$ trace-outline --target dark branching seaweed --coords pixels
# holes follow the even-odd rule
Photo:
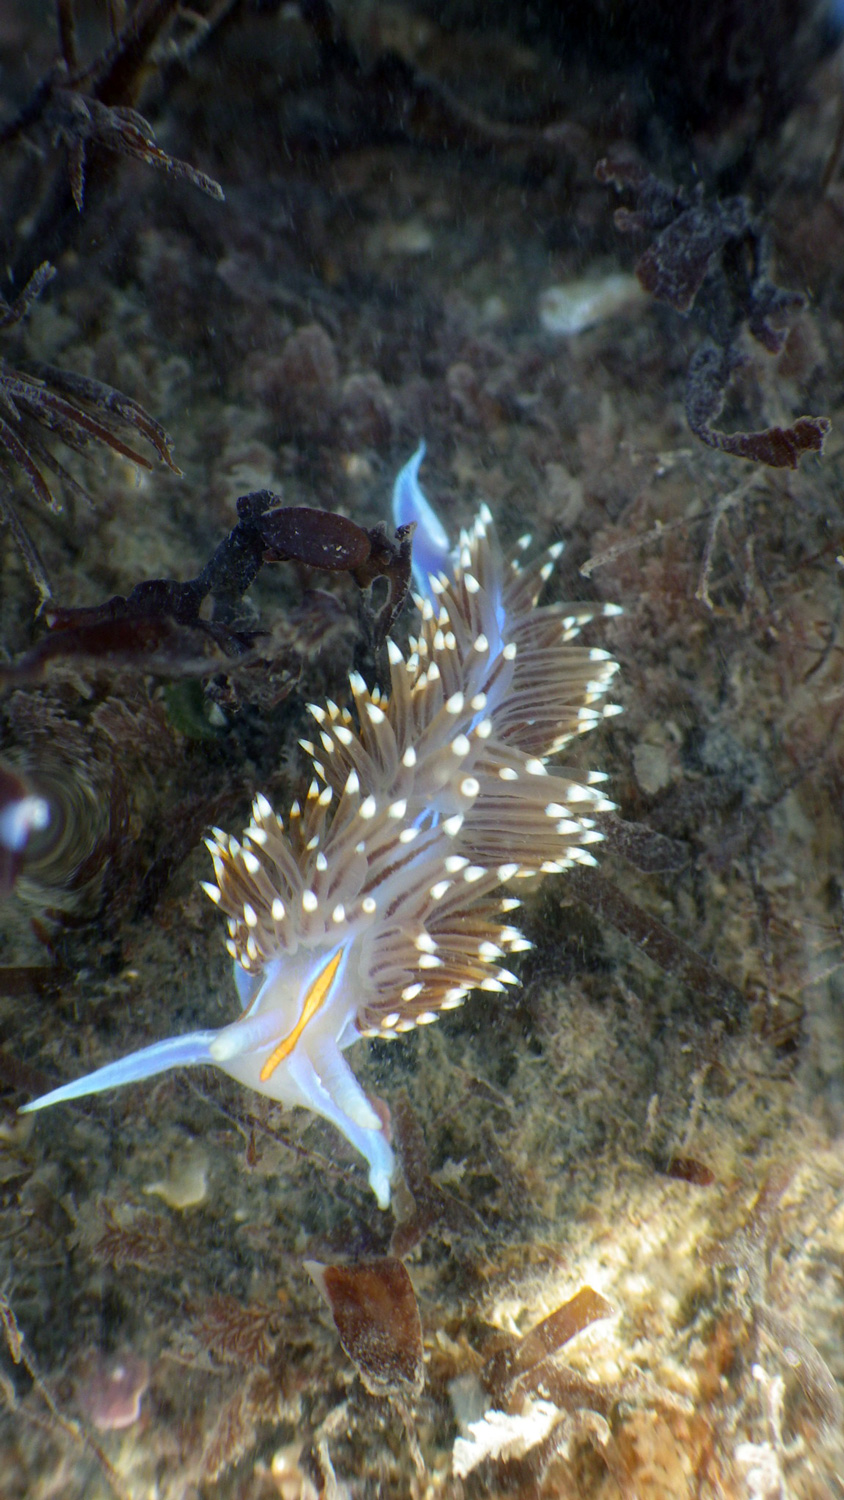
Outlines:
[[[381,645],[403,606],[410,580],[412,526],[400,527],[392,541],[381,524],[367,531],[343,516],[307,507],[272,508],[279,497],[261,490],[237,499],[239,521],[195,578],[184,582],[162,579],[142,581],[126,597],[117,595],[98,606],[50,610],[47,635],[17,663],[0,669],[0,685],[36,681],[51,661],[70,659],[165,676],[210,676],[233,660],[243,667],[264,661],[258,630],[240,625],[240,602],[264,563],[292,560],[312,569],[350,573],[363,591],[381,577],[387,581],[387,599],[378,611],[368,616],[368,634],[376,648]],[[209,595],[213,601],[213,618],[200,618],[200,608]]]
[[[772,355],[782,351],[792,315],[805,304],[801,295],[776,286],[769,276],[770,248],[765,232],[745,196],[704,201],[702,188],[693,197],[660,181],[637,161],[618,156],[597,163],[598,180],[632,192],[636,208],[620,207],[614,215],[620,231],[655,235],[635,266],[642,288],[685,315],[696,309],[707,335],[688,367],[685,403],[687,420],[694,434],[709,447],[776,468],[796,468],[803,453],[821,452],[831,424],[826,417],[802,416],[789,426],[728,433],[713,426],[722,411],[731,377],[745,360],[738,343],[743,328]],[[695,303],[705,282],[708,296]]]
[[[157,146],[152,126],[134,106],[150,68],[150,51],[177,12],[176,0],[136,0],[94,61],[85,66],[80,57],[73,0],[55,0],[59,56],[17,115],[0,128],[0,149],[24,141],[35,143],[46,162],[52,158],[41,147],[63,148],[64,158],[50,183],[33,183],[30,160],[6,203],[9,224],[17,221],[25,208],[35,227],[17,255],[8,229],[6,258],[23,289],[11,303],[0,299],[0,330],[18,325],[55,273],[47,259],[33,269],[37,246],[59,253],[73,233],[69,218],[83,209],[91,149],[98,150],[97,165],[103,168],[114,155],[129,156],[189,182],[220,201],[224,196],[218,182]],[[35,366],[25,374],[0,361],[0,521],[7,524],[43,602],[52,595],[44,563],[20,515],[5,459],[23,475],[32,494],[52,511],[61,509],[45,470],[57,478],[66,495],[87,498],[79,482],[57,458],[44,432],[80,453],[94,440],[147,469],[153,464],[127,441],[134,429],[175,473],[168,436],[137,402],[97,380],[46,366]]]
[[[140,160],[146,164],[186,180],[220,202],[224,199],[223,190],[217,182],[188,163],[171,156],[156,144],[153,128],[146,119],[135,110],[125,107],[109,107],[73,89],[56,87],[52,92],[50,106],[45,112],[45,123],[52,128],[54,140],[63,142],[68,148],[68,168],[72,195],[78,211],[83,209],[87,147],[92,144]]]
[[[22,140],[43,138],[54,147],[64,147],[66,156],[58,177],[41,201],[32,243],[50,243],[55,254],[70,230],[60,231],[68,187],[77,211],[83,208],[90,147],[100,148],[105,154],[127,155],[188,182],[221,202],[224,196],[221,186],[206,174],[158,147],[152,125],[134,106],[151,68],[151,51],[177,12],[177,0],[142,0],[128,8],[121,27],[112,26],[112,39],[88,65],[81,63],[73,0],[56,0],[59,57],[16,116],[0,128],[0,148]],[[28,179],[25,191],[29,202],[32,198],[32,185]]]
[[[25,373],[0,358],[0,520],[8,524],[43,603],[52,594],[43,562],[17,511],[17,488],[12,481],[10,465],[22,474],[32,495],[54,513],[62,509],[44,472],[54,475],[67,495],[89,501],[85,490],[53,452],[50,437],[72,450],[83,455],[93,440],[149,471],[154,463],[126,440],[135,432],[175,474],[181,473],[171,458],[172,443],[164,429],[135,400],[92,378],[39,363]],[[18,325],[56,272],[46,261],[32,275],[17,298],[11,304],[0,296],[0,332]]]

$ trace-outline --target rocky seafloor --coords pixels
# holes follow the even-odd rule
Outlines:
[[[45,260],[57,271],[24,316],[0,329],[2,417],[15,433],[14,371],[70,370],[132,396],[168,433],[178,476],[132,428],[144,469],[107,443],[61,447],[54,417],[36,438],[71,474],[50,477],[52,512],[13,450],[0,453],[0,762],[52,789],[65,822],[6,876],[0,915],[0,1500],[568,1497],[593,1500],[821,1500],[844,1493],[844,958],[844,685],[842,505],[844,188],[837,160],[844,127],[844,59],[835,14],[807,5],[713,4],[680,27],[670,7],[372,3],[87,5],[5,3],[0,25],[0,224],[7,305]],[[388,520],[393,477],[424,436],[424,488],[454,535],[485,499],[507,543],[529,528],[538,547],[566,540],[549,597],[618,602],[624,613],[587,628],[621,663],[613,691],[624,711],[577,745],[576,767],[606,770],[615,803],[596,870],[549,876],[527,893],[519,989],[487,995],[394,1043],[360,1041],[352,1057],[366,1089],[389,1104],[401,1170],[391,1213],[378,1210],[357,1156],[325,1121],[276,1106],[218,1073],[180,1072],[31,1118],[16,1112],[34,1094],[166,1034],[225,1023],[238,1009],[219,915],[201,892],[209,825],[240,833],[256,790],[284,809],[302,786],[308,701],[346,700],[353,665],[378,678],[371,605],[349,575],[269,562],[211,631],[208,604],[185,625],[164,605],[154,629],[82,636],[53,610],[100,606],[146,580],[193,580],[237,523],[237,498],[256,491],[346,515],[366,529]],[[123,108],[154,124],[158,148],[220,184],[225,197],[114,142]],[[342,1297],[364,1310],[350,1333],[337,1306]],[[318,1286],[304,1262],[348,1272]],[[371,1346],[389,1334],[396,1348],[380,1366]]]

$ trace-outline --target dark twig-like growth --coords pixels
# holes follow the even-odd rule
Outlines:
[[[400,527],[392,541],[381,524],[367,531],[346,517],[312,507],[271,508],[278,497],[263,491],[238,498],[239,521],[195,578],[182,582],[163,578],[141,582],[126,597],[118,595],[97,606],[51,610],[48,635],[14,665],[0,668],[0,685],[37,680],[51,661],[69,658],[168,676],[210,676],[231,659],[246,667],[261,659],[260,631],[239,626],[240,602],[264,563],[290,560],[321,570],[350,573],[363,591],[378,578],[387,580],[387,601],[369,619],[369,632],[376,647],[381,646],[404,603],[411,576],[411,526]],[[199,610],[209,595],[214,602],[213,619],[201,619]]]
[[[44,112],[45,122],[52,128],[55,140],[61,140],[68,148],[68,168],[73,199],[79,212],[83,209],[87,146],[92,144],[140,160],[146,164],[189,182],[218,201],[224,201],[224,191],[216,181],[190,164],[167,153],[156,144],[153,128],[143,116],[131,108],[106,105],[71,88],[52,89],[49,107]]]
[[[208,175],[158,146],[152,125],[136,107],[145,81],[150,76],[152,50],[177,13],[177,0],[139,0],[112,29],[112,38],[87,65],[80,55],[73,0],[56,0],[59,56],[15,116],[0,126],[0,148],[22,141],[33,144],[50,161],[49,146],[64,148],[64,158],[42,186],[33,183],[30,158],[15,193],[7,196],[8,224],[14,223],[24,208],[35,227],[15,254],[14,231],[8,230],[7,258],[13,274],[22,281],[33,271],[33,251],[58,256],[75,232],[74,222],[84,206],[91,148],[104,154],[92,163],[102,180],[114,155],[130,156],[191,184],[221,202],[224,196],[221,186]]]
[[[45,470],[57,478],[66,494],[88,501],[88,495],[75,477],[56,456],[45,434],[83,455],[93,440],[141,467],[151,471],[154,463],[127,440],[134,431],[175,474],[180,473],[171,456],[172,442],[163,428],[133,399],[95,379],[47,365],[35,365],[31,371],[22,372],[0,359],[0,475],[6,482],[0,489],[0,519],[6,520],[43,602],[52,594],[41,557],[17,513],[9,464],[22,474],[32,495],[54,513],[61,510],[52,482],[45,477]],[[0,296],[0,332],[20,323],[56,272],[46,261],[30,277],[20,294],[10,303]]]
[[[660,181],[638,162],[620,155],[600,161],[595,169],[598,180],[632,192],[636,206],[616,209],[615,227],[626,233],[651,233],[653,240],[637,261],[636,274],[644,290],[685,316],[696,306],[707,335],[688,366],[685,401],[687,420],[692,431],[706,446],[774,468],[796,468],[804,453],[821,453],[831,425],[827,417],[799,416],[792,425],[728,433],[715,426],[723,408],[732,374],[746,361],[739,348],[739,336],[743,328],[772,355],[782,351],[791,318],[805,303],[801,295],[779,287],[770,279],[770,247],[762,225],[744,196],[705,199],[702,190],[691,196]],[[710,295],[695,302],[705,283]]]

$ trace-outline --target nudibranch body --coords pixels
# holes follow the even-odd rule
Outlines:
[[[510,559],[503,556],[486,506],[454,549],[417,483],[422,446],[395,479],[394,510],[397,523],[415,522],[414,569],[420,625],[407,657],[389,640],[390,693],[369,690],[360,675],[350,677],[354,713],[332,702],[311,708],[319,743],[303,742],[315,774],[284,823],[260,793],[241,842],[217,829],[208,841],[217,880],[204,888],[226,915],[243,1015],[219,1031],[200,1031],[155,1044],[35,1100],[28,1111],[141,1079],[176,1066],[212,1063],[273,1100],[310,1109],[333,1123],[368,1163],[370,1183],[382,1208],[389,1204],[393,1157],[383,1120],[358,1083],[342,1053],[362,1035],[390,1037],[433,1021],[475,989],[496,993],[515,981],[504,960],[530,946],[509,919],[520,902],[501,891],[519,878],[595,861],[588,847],[601,839],[592,815],[613,807],[601,791],[602,773],[579,779],[545,761],[617,708],[601,703],[617,666],[606,651],[573,644],[583,624],[597,613],[616,614],[618,607],[536,603],[562,547],[558,543],[540,560],[523,565],[524,537]]]

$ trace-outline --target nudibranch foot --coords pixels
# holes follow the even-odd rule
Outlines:
[[[302,1095],[301,1103],[332,1123],[369,1165],[368,1180],[380,1208],[386,1210],[391,1202],[391,1180],[395,1165],[393,1152],[385,1134],[380,1120],[351,1070],[336,1050],[331,1064],[321,1076],[305,1054],[291,1059],[287,1069],[298,1085]]]

